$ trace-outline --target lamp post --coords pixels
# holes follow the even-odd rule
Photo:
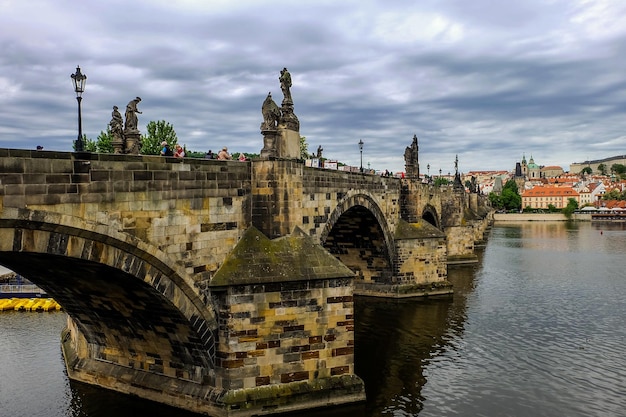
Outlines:
[[[363,147],[364,143],[361,138],[358,144],[360,151],[360,171],[362,174],[363,170],[363,157],[362,159],[363,151]]]
[[[79,66],[77,66],[76,73],[71,75],[72,80],[76,94],[78,105],[78,137],[75,143],[75,150],[78,152],[83,152],[84,148],[83,144],[82,131],[81,104],[82,98],[82,93],[84,92],[87,76],[82,74]]]
[[[428,177],[430,177],[429,171],[430,167],[430,164],[427,164],[427,169]]]

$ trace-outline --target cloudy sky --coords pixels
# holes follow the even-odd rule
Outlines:
[[[83,100],[83,132],[93,140],[107,127],[113,104],[123,109],[135,96],[141,96],[139,126],[143,134],[148,121],[165,120],[174,126],[180,142],[196,152],[228,146],[231,151],[259,152],[262,146],[260,106],[269,91],[280,106],[282,95],[278,80],[281,68],[288,67],[293,79],[292,94],[301,134],[307,138],[310,152],[322,145],[325,157],[356,166],[360,165],[359,140],[364,140],[363,165],[377,169],[404,170],[404,149],[416,134],[419,138],[419,160],[422,173],[454,172],[454,160],[458,154],[459,170],[511,170],[524,155],[541,165],[559,165],[568,171],[570,163],[626,154],[626,3],[622,0],[527,0],[518,2],[490,0],[350,0],[278,1],[250,0],[128,0],[122,1],[0,0],[0,147],[55,150],[69,151],[77,135],[77,105],[70,78],[78,64],[88,78]]]

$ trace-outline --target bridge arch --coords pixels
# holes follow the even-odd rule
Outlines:
[[[351,269],[367,280],[377,280],[391,275],[394,269],[395,249],[393,234],[386,219],[385,215],[373,197],[363,193],[354,193],[346,196],[341,200],[330,215],[320,236],[321,244]]]
[[[98,224],[62,214],[25,209],[4,208],[0,222],[0,263],[32,281],[45,290],[62,306],[80,332],[90,359],[131,368],[199,382],[210,382],[214,373],[217,323],[214,309],[208,309],[186,281],[181,273],[162,252],[135,237],[119,231],[115,225]]]
[[[421,218],[437,228],[441,230],[440,225],[439,217],[437,213],[437,211],[435,207],[429,204],[428,204],[424,207]]]

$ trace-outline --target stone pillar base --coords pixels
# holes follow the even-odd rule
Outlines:
[[[61,335],[62,351],[68,376],[72,380],[157,402],[203,415],[215,417],[249,417],[257,415],[268,415],[363,402],[365,398],[364,382],[354,374],[337,375],[304,381],[294,381],[249,388],[231,389],[218,388],[207,383],[200,383],[145,370],[135,369],[112,362],[89,357],[90,347],[72,320],[68,320],[68,327],[64,329]]]
[[[126,141],[126,146],[125,153],[130,154],[138,155],[140,151],[141,147],[141,135],[139,131],[129,131],[124,134]]]
[[[283,125],[279,125],[278,130],[278,139],[276,144],[277,156],[281,158],[290,159],[301,159],[300,150],[300,136],[299,131],[292,130]]]
[[[114,153],[117,154],[123,154],[124,152],[124,142],[121,138],[116,140],[115,139],[111,142],[113,147]]]
[[[260,158],[272,158],[277,156],[276,145],[278,136],[278,132],[275,130],[263,130],[262,133],[264,137],[264,146],[260,153]]]

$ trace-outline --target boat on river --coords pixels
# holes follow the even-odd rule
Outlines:
[[[28,280],[13,272],[0,276],[0,311],[61,311],[61,307],[56,301],[49,297],[45,291]]]

